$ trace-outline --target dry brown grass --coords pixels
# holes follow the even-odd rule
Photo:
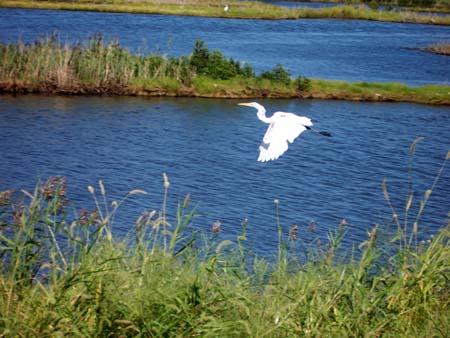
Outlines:
[[[443,43],[439,43],[428,46],[425,50],[433,53],[438,54],[450,56],[450,42],[441,42]]]

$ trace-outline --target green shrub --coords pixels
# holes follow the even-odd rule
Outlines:
[[[205,75],[215,79],[227,80],[239,76],[247,78],[253,78],[255,75],[254,71],[250,65],[246,64],[242,67],[239,62],[234,60],[231,58],[227,59],[221,52],[216,50],[210,51],[209,50],[202,40],[197,40],[194,47],[193,52],[190,58],[190,63],[198,75]]]
[[[198,74],[206,74],[208,66],[209,58],[210,54],[208,49],[202,40],[197,40],[194,47],[190,60],[191,67],[192,65]]]
[[[290,85],[292,80],[291,81],[290,73],[284,69],[282,65],[281,64],[277,64],[271,71],[263,72],[260,76],[261,79],[266,79],[274,82],[281,83],[286,85]]]
[[[300,76],[296,78],[294,82],[295,84],[296,89],[303,91],[310,89],[311,85],[311,80],[303,76]]]
[[[238,70],[233,60],[226,60],[220,52],[215,50],[210,53],[209,60],[206,72],[206,74],[215,79],[222,79],[224,80],[232,78],[238,75]]]

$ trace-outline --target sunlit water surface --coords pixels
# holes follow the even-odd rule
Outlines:
[[[58,31],[61,41],[77,42],[84,41],[96,32],[100,32],[108,39],[118,39],[122,45],[136,52],[155,52],[177,56],[190,54],[197,38],[204,40],[210,49],[218,49],[225,55],[241,62],[247,62],[258,72],[270,70],[277,64],[282,64],[294,76],[303,75],[307,77],[353,81],[388,82],[399,82],[415,85],[422,85],[431,83],[450,84],[450,63],[447,56],[433,54],[418,50],[431,44],[448,41],[450,34],[450,27],[444,26],[391,23],[354,20],[246,20],[154,15],[60,11],[0,9],[0,42],[16,42],[19,38],[25,42],[32,42],[42,36],[48,36]]]
[[[316,120],[316,127],[334,133],[331,139],[308,133],[303,134],[278,161],[267,163],[257,163],[258,147],[266,128],[250,108],[238,107],[235,100],[121,98],[117,97],[53,97],[27,96],[0,96],[0,188],[33,189],[38,179],[54,175],[67,176],[74,215],[82,208],[93,208],[94,204],[86,187],[104,181],[110,201],[122,198],[132,189],[144,189],[150,193],[146,196],[134,196],[122,206],[115,224],[115,231],[124,234],[133,228],[134,221],[144,209],[160,209],[163,195],[162,173],[167,172],[171,183],[168,204],[171,222],[177,205],[189,193],[199,215],[194,220],[193,228],[208,232],[216,219],[222,222],[221,238],[235,239],[243,220],[248,218],[248,241],[259,252],[273,254],[277,244],[274,200],[279,199],[280,220],[285,232],[294,224],[300,224],[300,236],[306,240],[325,239],[328,230],[334,228],[345,218],[349,231],[346,246],[366,240],[368,230],[378,222],[387,233],[395,228],[391,221],[392,214],[383,198],[381,182],[386,178],[393,205],[403,221],[410,181],[415,192],[411,214],[415,213],[424,191],[430,187],[449,148],[450,108],[407,104],[290,100],[261,100],[271,111],[282,110],[300,113]],[[422,48],[432,43],[448,40],[450,27],[335,20],[227,20],[210,18],[56,11],[0,9],[0,42],[33,41],[57,30],[62,41],[79,42],[99,31],[107,38],[117,38],[125,46],[136,52],[157,52],[172,55],[189,55],[196,40],[203,39],[211,49],[218,49],[226,55],[242,62],[248,62],[258,71],[269,70],[279,62],[295,75],[353,81],[393,81],[419,85],[429,83],[449,84],[450,80],[450,63],[448,57],[426,53],[412,48]],[[425,210],[420,227],[426,238],[445,223],[450,204],[449,170],[445,169]],[[419,135],[426,138],[418,144],[412,167],[409,146]],[[316,233],[308,233],[306,229],[312,219],[316,224]]]
[[[346,246],[366,240],[368,230],[378,223],[387,231],[395,229],[389,208],[383,198],[381,183],[386,178],[394,207],[402,219],[410,181],[415,192],[412,213],[416,212],[424,191],[430,187],[449,149],[450,116],[448,107],[384,103],[355,103],[339,101],[275,100],[259,100],[270,109],[297,112],[315,119],[317,128],[332,132],[332,139],[306,131],[279,160],[267,163],[257,163],[258,147],[267,126],[259,121],[251,108],[237,106],[235,100],[169,99],[122,97],[53,97],[27,96],[0,96],[0,190],[8,188],[33,190],[38,178],[46,179],[49,175],[61,175],[67,177],[74,216],[80,208],[94,208],[92,198],[86,189],[88,185],[96,186],[103,179],[110,201],[117,200],[134,188],[148,191],[148,196],[135,196],[122,206],[115,224],[115,232],[125,233],[133,228],[134,221],[144,209],[160,210],[163,193],[162,173],[167,172],[170,182],[168,205],[171,222],[177,205],[189,193],[199,215],[194,220],[193,227],[208,233],[214,220],[222,221],[222,238],[235,239],[239,233],[242,221],[248,217],[248,241],[257,251],[270,255],[275,251],[277,238],[274,199],[279,199],[280,220],[285,232],[294,224],[300,224],[300,235],[308,239],[325,238],[328,230],[335,228],[345,217],[349,231]],[[428,236],[444,225],[450,206],[450,171],[447,167],[436,186],[424,213],[420,228]],[[412,168],[409,146],[419,136],[426,138],[417,145]],[[310,220],[317,222],[315,234],[306,233]]]

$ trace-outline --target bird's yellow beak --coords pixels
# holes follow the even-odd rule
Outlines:
[[[238,103],[238,105],[245,106],[250,106],[251,108],[251,103]]]

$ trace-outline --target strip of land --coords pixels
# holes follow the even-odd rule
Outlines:
[[[325,8],[290,8],[272,5],[255,1],[235,1],[227,2],[228,10],[224,11],[224,3],[207,0],[167,1],[156,0],[151,2],[141,1],[117,0],[113,1],[95,0],[78,1],[74,2],[65,1],[7,0],[0,0],[0,7],[64,10],[111,12],[154,14],[198,16],[228,18],[251,19],[315,19],[319,18],[342,19],[352,19],[393,22],[444,25],[450,25],[450,16],[442,16],[423,14],[412,11],[383,11],[375,10],[362,6],[340,6]]]
[[[100,34],[82,43],[73,45],[59,43],[57,36],[42,39],[30,44],[19,42],[7,45],[0,45],[0,93],[35,93],[77,95],[105,95],[169,96],[224,98],[289,98],[328,99],[362,101],[388,101],[443,105],[450,105],[450,86],[432,85],[413,87],[398,83],[375,83],[361,82],[353,83],[308,78],[301,76],[294,78],[281,65],[277,65],[271,70],[257,75],[251,66],[223,56],[221,52],[216,50],[210,51],[201,39],[197,41],[190,56],[168,57],[156,54],[142,55],[132,53],[115,41],[105,42]]]
[[[191,86],[177,85],[172,88],[171,83],[163,81],[154,81],[150,85],[136,86],[118,86],[110,85],[106,86],[88,85],[60,86],[53,82],[47,82],[35,83],[17,80],[0,80],[0,93],[24,94],[29,93],[70,95],[111,95],[148,96],[189,97],[242,99],[253,98],[294,98],[340,100],[375,102],[406,102],[435,105],[450,105],[450,86],[431,85],[412,87],[399,83],[374,83],[360,82],[352,83],[341,81],[335,81],[315,79],[311,79],[311,87],[305,90],[296,90],[292,88],[273,88],[269,82],[249,84],[245,81],[241,81],[236,89],[236,81],[217,81],[203,77]]]
[[[437,54],[450,56],[450,43],[439,43],[428,46],[424,50],[426,51]]]

